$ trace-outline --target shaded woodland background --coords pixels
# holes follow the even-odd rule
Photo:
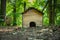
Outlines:
[[[22,27],[22,12],[24,12],[25,8],[24,10],[25,6],[27,10],[29,7],[33,7],[43,12],[44,13],[43,18],[43,24],[44,26],[53,25],[58,25],[59,27],[60,23],[60,0],[0,0],[0,26],[18,26]]]
[[[32,39],[30,38],[37,40],[35,39],[41,40],[39,39],[44,40],[50,40],[48,39],[53,40],[60,40],[60,0],[0,0],[0,27],[2,27],[4,28],[0,28],[0,39],[3,40],[25,40],[23,39],[28,40],[29,38]],[[23,18],[22,20],[22,13],[30,7],[33,7],[43,12],[44,13],[43,18],[43,27],[31,28],[26,28],[28,29],[24,28],[20,28],[18,27],[22,27],[23,20],[22,22]],[[46,27],[50,27],[51,25],[51,28],[44,28]],[[10,28],[11,26],[13,28]],[[15,27],[16,25],[16,29]],[[7,28],[5,28],[6,26]],[[8,27],[9,27],[9,28],[8,28]]]

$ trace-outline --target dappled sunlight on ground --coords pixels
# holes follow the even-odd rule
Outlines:
[[[28,28],[17,28],[16,30],[16,28],[12,31],[4,31],[6,32],[2,31],[4,32],[0,31],[0,39],[3,40],[59,40],[60,36],[60,34],[59,30],[57,30],[53,32],[53,30],[48,28],[36,27],[37,28],[34,27],[30,28],[32,27]]]

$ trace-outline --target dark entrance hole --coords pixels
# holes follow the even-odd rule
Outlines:
[[[34,22],[30,22],[30,27],[36,27],[36,23]]]

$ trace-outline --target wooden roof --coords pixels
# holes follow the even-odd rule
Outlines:
[[[25,11],[21,14],[23,14],[29,11],[30,10],[34,9],[35,10],[40,13],[44,14],[44,13],[33,7],[28,8],[26,11]]]

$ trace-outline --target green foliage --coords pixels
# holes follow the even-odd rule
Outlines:
[[[22,5],[23,7],[22,2],[22,0],[16,0],[16,15],[15,13],[16,18],[16,22],[18,26],[22,26],[22,14],[20,14],[24,11]],[[13,10],[14,0],[9,1],[7,0],[6,7],[6,17],[10,17],[13,18],[13,13],[14,15]],[[11,19],[10,22],[11,20],[11,25],[13,25],[13,21]]]
[[[41,11],[43,10],[41,9],[43,9],[45,5],[47,0],[33,0],[33,2],[32,2],[28,0],[16,0],[16,11],[16,20],[17,26],[20,26],[21,28],[22,24],[22,12],[24,12],[24,2],[26,2],[26,8],[32,7],[36,8]],[[13,18],[13,13],[14,15],[13,10],[13,6],[15,3],[14,1],[15,1],[15,0],[8,0],[6,2],[6,17],[10,17]],[[58,25],[60,25],[59,21],[60,23],[60,8],[59,10],[60,6],[60,1],[58,0],[57,0],[56,13],[57,13],[55,23]],[[49,25],[49,21],[48,14],[49,14],[47,8],[48,7],[46,7],[43,13],[44,13],[43,18],[43,24],[45,25]],[[11,27],[13,24],[13,20],[9,20],[11,21]],[[1,0],[0,2],[0,11],[1,9]],[[1,10],[0,12],[1,14]]]
[[[43,18],[43,25],[47,25],[48,27],[49,23],[49,19],[48,15],[47,8],[45,8]]]
[[[60,0],[57,0],[56,7],[56,24],[55,22],[56,25],[60,25]]]

